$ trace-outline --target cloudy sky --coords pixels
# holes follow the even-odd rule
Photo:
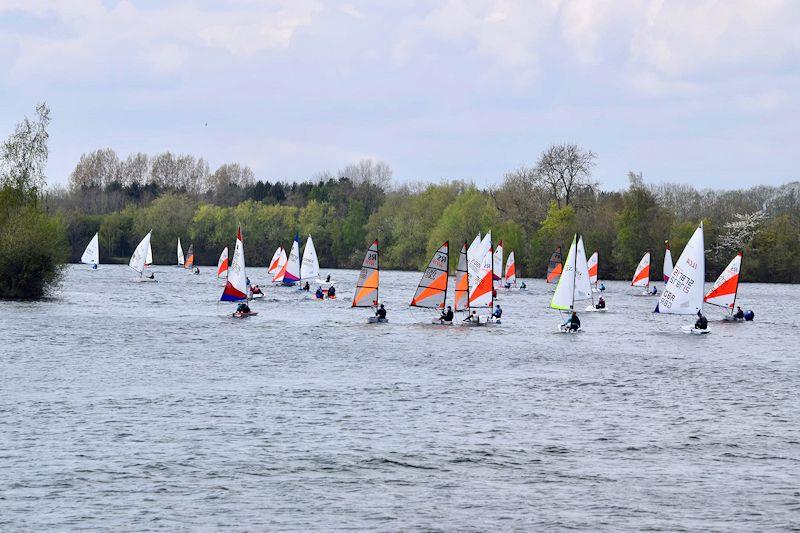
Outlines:
[[[106,146],[120,153],[173,151],[205,157],[213,166],[234,160],[251,166],[259,178],[296,180],[370,156],[390,163],[398,181],[467,178],[479,184],[497,183],[506,171],[531,162],[551,143],[573,141],[599,154],[595,177],[607,188],[624,187],[628,170],[642,171],[649,182],[672,181],[712,187],[731,187],[757,183],[776,184],[799,178],[800,71],[800,1],[788,0],[427,0],[388,2],[381,0],[211,0],[207,1],[105,0],[0,0],[0,134],[4,135],[42,99],[51,105],[53,117],[49,174],[51,183],[64,183],[81,153]]]

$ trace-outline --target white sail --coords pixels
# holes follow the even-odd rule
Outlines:
[[[650,283],[650,270],[651,254],[648,250],[643,256],[638,265],[633,278],[631,282],[631,286],[642,287],[648,287]]]
[[[237,237],[232,261],[229,267],[227,281],[225,287],[221,296],[220,301],[240,301],[247,300],[248,290],[243,243],[242,233],[240,227],[237,230]]]
[[[516,275],[515,254],[513,250],[509,254],[507,260],[505,270],[505,279],[506,283],[512,285],[516,286]]]
[[[562,272],[550,303],[550,307],[559,310],[570,310],[573,308],[574,300],[576,275],[575,274],[576,260],[577,234],[572,241],[566,259],[563,263],[562,268]]]
[[[87,245],[80,260],[81,263],[99,265],[99,236],[97,232]]]
[[[573,301],[587,300],[592,298],[591,284],[588,265],[582,236],[578,238],[576,251],[575,268],[575,284]]]
[[[299,237],[297,234],[294,239],[290,253],[287,260],[286,267],[282,282],[288,284],[292,284],[300,280],[301,276],[301,263],[299,247]]]
[[[475,286],[470,287],[469,298],[469,308],[493,308],[493,285],[492,274],[494,257],[493,256],[493,251],[490,246],[484,254],[478,274],[479,281]]]
[[[596,250],[589,258],[587,262],[589,271],[589,275],[590,283],[591,284],[596,286],[598,282],[598,268],[599,256]]]
[[[469,287],[470,293],[475,289],[480,282],[482,278],[480,274],[485,255],[491,247],[491,231],[481,239],[479,234],[468,249],[467,253],[469,280]]]
[[[149,266],[153,264],[153,257],[152,248],[150,242],[148,241],[146,258],[145,265]]]
[[[503,244],[502,239],[496,247],[494,251],[493,266],[493,281],[501,281],[503,277]]]
[[[674,268],[671,252],[669,244],[669,241],[665,241],[665,253],[663,267],[663,279],[664,283],[667,283],[672,272]]]
[[[316,278],[320,273],[318,258],[311,235],[309,235],[305,244],[302,257],[300,274],[301,272],[301,279],[305,279]]]
[[[223,275],[227,276],[228,271],[229,267],[228,260],[228,247],[225,247],[221,253],[218,262],[217,277],[222,277]]]
[[[144,269],[150,247],[151,231],[149,231],[137,246],[129,261],[129,267],[141,275]]]
[[[183,266],[185,262],[185,259],[183,250],[181,244],[180,238],[178,236],[177,243],[177,263],[179,266]]]
[[[734,308],[737,295],[742,258],[742,254],[740,251],[731,261],[715,282],[711,289],[704,297],[705,302],[717,306],[726,308],[732,311]]]
[[[705,270],[703,225],[701,224],[694,233],[681,254],[662,293],[655,311],[660,313],[679,314],[694,314],[701,310],[703,305]]]
[[[283,248],[282,246],[278,246],[275,251],[269,264],[268,273],[274,275],[277,273],[280,268],[280,259]]]

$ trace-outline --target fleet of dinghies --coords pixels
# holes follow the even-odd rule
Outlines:
[[[440,310],[443,314],[432,323],[452,325],[453,311],[469,314],[461,323],[467,326],[499,324],[499,313],[493,313],[481,320],[480,311],[492,311],[498,287],[515,288],[518,274],[513,249],[509,252],[503,269],[503,242],[493,246],[491,231],[482,236],[479,232],[470,244],[465,240],[460,249],[455,270],[452,307],[447,305],[450,267],[450,248],[447,240],[435,251],[423,273],[409,304],[413,307]],[[698,323],[680,328],[687,333],[704,335],[711,333],[706,324],[702,325],[704,303],[723,309],[723,321],[753,320],[753,311],[744,312],[736,306],[743,253],[738,252],[718,277],[709,291],[704,293],[705,267],[704,228],[701,222],[673,266],[669,241],[665,241],[663,276],[665,284],[653,313],[659,314],[698,315]],[[587,260],[583,237],[575,233],[565,259],[558,246],[548,261],[547,282],[556,284],[549,306],[563,315],[556,331],[563,332],[581,331],[576,306],[579,302],[591,301],[583,310],[589,312],[606,310],[604,302],[595,305],[593,293],[599,292],[599,252],[595,250]],[[278,245],[269,263],[268,272],[273,282],[283,285],[294,285],[305,280],[320,281],[320,266],[312,237],[308,234],[301,257],[299,234],[295,234],[288,258],[283,247]],[[226,279],[220,302],[244,302],[232,315],[240,318],[256,315],[245,303],[253,297],[245,269],[244,246],[241,227],[238,227],[232,260],[229,264],[228,247],[222,250],[217,265],[216,277]],[[367,249],[356,284],[351,307],[376,309],[376,315],[368,317],[368,323],[387,323],[386,314],[379,298],[380,284],[379,241],[375,240]],[[152,263],[151,230],[142,238],[130,258],[129,267],[139,275],[135,282],[155,281],[153,274],[144,276],[145,268]],[[650,270],[652,253],[648,250],[639,261],[630,284],[644,289],[643,295],[652,295]],[[99,234],[96,233],[87,245],[79,261],[95,269],[99,264]],[[177,263],[184,268],[193,268],[194,249],[191,243],[185,258],[179,237],[177,243]]]

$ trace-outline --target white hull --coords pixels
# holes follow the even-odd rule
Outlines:
[[[702,330],[698,329],[693,326],[684,326],[680,329],[685,333],[695,335],[703,335],[710,334],[712,330],[708,329]]]
[[[367,323],[370,324],[383,324],[388,323],[388,319],[383,319],[376,317],[368,317],[367,319]]]
[[[139,283],[158,282],[156,281],[158,280],[145,277],[141,277],[139,278],[135,278],[134,281]]]
[[[723,321],[728,322],[736,322],[736,323],[745,321],[743,320],[745,319],[735,318],[734,316],[730,315],[724,315],[722,318]]]
[[[586,313],[587,312],[605,312],[609,309],[607,307],[605,308],[599,309],[592,305],[590,305],[585,308]]]
[[[575,331],[570,330],[569,327],[563,324],[559,324],[558,328],[558,332],[565,333],[579,333],[583,330],[579,329]]]
[[[264,297],[264,294],[262,293],[258,294],[253,294],[251,295],[251,299],[259,299]]]

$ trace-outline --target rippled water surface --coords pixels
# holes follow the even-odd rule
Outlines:
[[[251,304],[260,315],[243,321],[227,317],[233,306],[216,302],[223,286],[206,268],[199,277],[173,267],[155,267],[160,284],[137,284],[127,266],[104,266],[95,272],[71,266],[59,295],[40,303],[0,302],[0,530],[296,529],[470,529],[621,528],[761,530],[800,527],[800,341],[798,333],[799,286],[743,284],[739,300],[757,313],[755,323],[726,324],[711,311],[711,336],[682,335],[678,328],[692,319],[650,314],[656,300],[639,296],[625,283],[608,283],[609,314],[583,314],[584,333],[573,335],[554,334],[559,315],[547,309],[552,286],[530,280],[528,292],[500,293],[504,324],[494,329],[430,326],[431,311],[407,308],[420,274],[383,272],[382,298],[389,310],[390,325],[365,325],[366,311],[348,308],[356,271],[333,271],[341,299],[318,303],[295,289],[267,287],[265,299]],[[264,269],[248,269],[255,283],[265,279]]]

